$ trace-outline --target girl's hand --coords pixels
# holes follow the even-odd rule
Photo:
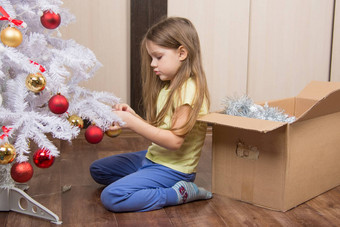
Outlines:
[[[131,126],[131,120],[132,122],[133,118],[136,118],[136,116],[130,112],[129,111],[125,111],[120,110],[116,111],[112,111],[124,122],[126,123],[123,125],[119,125],[111,126],[110,128],[110,130],[112,126],[112,130],[113,129],[117,129],[121,127],[122,128],[129,128],[130,124]]]
[[[121,104],[117,104],[113,106],[114,110],[117,111],[126,111],[133,114],[136,114],[134,110],[127,104],[123,103],[119,103]]]
[[[113,111],[126,124],[120,126],[123,128],[128,128],[140,135],[153,142],[161,146],[170,150],[175,150],[179,149],[182,145],[184,141],[184,136],[175,135],[172,131],[158,128],[150,124],[141,118],[137,114],[133,114],[127,111]],[[174,120],[174,127],[180,127],[183,122],[182,118],[189,115],[187,115],[187,111],[189,111],[191,107],[184,106],[183,108],[179,108],[175,111],[177,120]]]

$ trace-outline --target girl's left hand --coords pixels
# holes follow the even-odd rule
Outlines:
[[[129,128],[129,126],[132,124],[130,123],[133,117],[135,117],[134,115],[127,111],[112,111],[119,117],[120,117],[123,122],[125,122],[125,124],[123,125],[111,126],[113,127]],[[114,128],[116,129],[118,128]]]
[[[115,104],[113,107],[114,110],[117,111],[125,111],[129,112],[133,114],[137,114],[135,112],[128,104],[124,103],[119,103],[121,104]]]

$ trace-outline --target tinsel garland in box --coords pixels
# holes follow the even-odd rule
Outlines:
[[[284,113],[284,111],[277,107],[271,107],[266,103],[262,106],[254,103],[247,95],[244,95],[239,97],[226,97],[222,102],[224,108],[223,113],[229,115],[246,117],[266,120],[284,122],[290,123],[294,122],[296,118],[294,116],[290,117],[289,115]]]

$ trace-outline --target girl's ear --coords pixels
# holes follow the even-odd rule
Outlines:
[[[180,46],[178,50],[179,50],[179,57],[180,61],[183,61],[187,58],[188,52],[186,48],[182,46]]]

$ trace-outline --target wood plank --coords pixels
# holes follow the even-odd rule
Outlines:
[[[97,159],[96,149],[96,145],[91,144],[87,143],[87,141],[83,139],[79,139],[74,141],[72,145],[66,142],[62,143],[61,148],[63,150],[62,154],[60,158],[61,166],[60,168],[61,174],[60,186],[66,185],[70,185],[74,186],[79,185],[90,185],[94,182],[89,174],[89,167],[92,162]]]
[[[316,211],[322,216],[329,220],[332,220],[336,222],[336,223],[340,223],[340,198],[339,193],[340,191],[340,187],[338,187],[325,193],[305,203]]]
[[[76,225],[81,226],[118,226],[116,219],[115,214],[106,210],[101,204],[100,198],[100,194],[102,190],[102,187],[95,184],[81,186],[77,185],[72,187],[72,189],[62,194],[62,211],[63,223],[72,226]]]
[[[214,197],[211,201],[212,205],[216,211],[222,218],[227,226],[265,226],[293,226],[294,223],[291,222],[289,218],[286,217],[284,213],[280,212],[273,211],[262,208],[249,204],[222,196],[218,195],[214,195]]]
[[[168,214],[169,218],[173,224],[173,226],[223,226],[224,222],[220,216],[210,204],[210,200],[203,201],[197,201],[177,206],[168,207],[163,210]]]
[[[0,213],[0,223],[7,223],[8,216],[9,212],[3,211],[1,212]]]
[[[33,227],[37,226],[42,227],[51,227],[56,225],[47,220],[19,213],[13,211],[9,211],[11,212],[8,212],[8,216],[7,221],[4,226],[9,227],[19,227],[23,226],[28,227]],[[38,196],[32,197],[35,200],[50,210],[54,213],[60,218],[58,219],[62,219],[61,214],[61,204],[60,193],[56,193],[58,194],[46,194]],[[48,185],[42,184],[39,185],[44,188],[48,188]],[[28,193],[26,194],[31,194],[29,189]]]
[[[161,210],[157,210],[148,212],[137,212],[119,213],[115,214],[119,226],[130,226],[132,227],[137,226],[163,226],[161,227],[173,226],[166,213],[163,209],[159,209]]]
[[[188,227],[195,226],[340,226],[340,186],[333,189],[297,207],[286,212],[273,211],[215,194],[211,200],[197,201],[182,205],[169,207],[154,211],[142,212],[114,213],[106,210],[102,205],[100,199],[100,194],[104,187],[96,183],[90,178],[88,169],[92,160],[123,152],[134,151],[147,146],[151,142],[125,129],[122,134],[115,138],[106,138],[98,145],[88,144],[82,133],[71,145],[64,141],[60,145],[62,151],[60,156],[50,169],[37,169],[34,178],[28,183],[30,187],[27,193],[40,203],[58,215],[65,227],[100,226],[184,226]],[[11,212],[0,212],[0,222],[2,226],[11,227],[23,226],[27,227],[44,226],[56,226],[48,221],[38,218],[10,211]],[[196,183],[208,189],[211,187],[211,132],[207,135],[197,173]],[[71,184],[71,189],[65,192],[61,192],[61,187],[66,184]]]
[[[286,217],[290,218],[294,224],[299,224],[303,226],[334,226],[335,223],[340,223],[335,220],[326,218],[322,215],[320,213],[321,210],[316,210],[311,207],[305,203],[298,206],[299,207],[293,209],[286,212]]]

